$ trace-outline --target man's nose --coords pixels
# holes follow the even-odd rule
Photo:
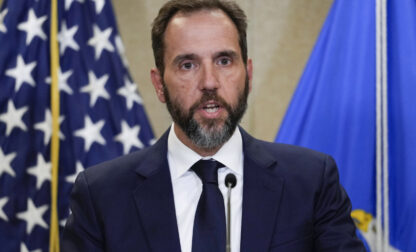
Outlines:
[[[214,90],[218,89],[220,85],[218,75],[217,69],[211,64],[205,64],[202,69],[200,85],[201,90]]]

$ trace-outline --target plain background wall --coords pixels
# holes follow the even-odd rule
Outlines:
[[[273,141],[292,95],[333,0],[236,0],[248,15],[248,49],[249,57],[253,59],[254,67],[253,88],[249,98],[248,110],[241,123],[246,130],[255,136],[264,140]],[[138,85],[148,116],[157,138],[161,135],[171,123],[171,119],[164,105],[157,100],[149,75],[151,69],[154,65],[150,36],[151,23],[160,8],[167,0],[112,0],[118,22],[119,29],[125,46],[131,74]],[[58,0],[59,5],[67,0]]]

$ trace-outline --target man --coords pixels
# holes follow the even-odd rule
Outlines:
[[[339,183],[337,170],[334,161],[326,155],[298,147],[264,142],[255,139],[236,126],[246,110],[247,97],[252,85],[252,61],[247,58],[246,21],[244,13],[235,3],[218,0],[173,0],[164,5],[153,23],[152,38],[156,68],[151,70],[151,78],[159,100],[166,104],[174,122],[172,126],[152,147],[91,168],[80,174],[74,186],[71,205],[72,212],[63,235],[62,251],[225,251],[226,224],[224,201],[226,197],[225,176],[231,172],[237,177],[237,185],[232,189],[231,216],[231,251],[261,252],[266,251],[364,251],[361,242],[355,237],[355,228],[350,215],[351,206],[347,195]]]

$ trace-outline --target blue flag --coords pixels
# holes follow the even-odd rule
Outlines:
[[[389,138],[390,182],[389,190],[390,200],[390,235],[391,243],[403,251],[416,251],[416,158],[416,101],[415,97],[416,91],[416,1],[404,0],[406,1],[388,1],[388,9],[387,16],[388,24],[387,28],[388,34],[388,90],[389,100],[388,104],[389,114],[388,126],[389,130]]]
[[[51,160],[50,156],[52,127],[51,104],[50,52],[49,45],[51,0],[5,0],[0,10],[0,242],[0,251],[48,251],[51,208]],[[153,134],[140,97],[128,71],[123,45],[117,30],[116,22],[110,0],[67,0],[58,1],[60,70],[58,78],[60,94],[60,115],[59,119],[60,157],[59,163],[58,218],[63,224],[69,213],[68,203],[70,191],[77,174],[85,168],[98,163],[145,147],[153,142]]]
[[[275,141],[308,147],[333,155],[337,161],[340,172],[340,180],[351,198],[353,209],[352,216],[369,251],[416,251],[416,182],[415,156],[416,146],[416,98],[416,71],[416,6],[414,1],[388,1],[383,15],[376,11],[376,1],[347,1],[335,0],[290,104]],[[384,37],[377,32],[377,23],[384,20],[387,30]],[[387,90],[377,89],[377,82],[387,81]],[[388,168],[385,172],[376,168],[385,161]],[[377,71],[383,67],[383,59],[387,63],[384,76]],[[383,56],[382,50],[376,43],[385,44],[387,54]],[[377,236],[382,238],[383,246],[378,247]],[[389,150],[383,154],[383,148]],[[383,125],[382,120],[388,122]],[[382,132],[386,133],[384,139]]]

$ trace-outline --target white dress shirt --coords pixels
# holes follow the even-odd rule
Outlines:
[[[192,241],[194,221],[196,210],[200,196],[202,192],[202,183],[198,176],[189,168],[200,159],[214,159],[220,162],[226,166],[218,170],[218,178],[219,188],[223,196],[226,212],[227,210],[227,189],[224,183],[225,177],[228,173],[233,173],[237,179],[237,185],[232,189],[231,198],[231,251],[236,252],[240,251],[242,211],[243,173],[243,150],[241,133],[237,127],[230,139],[226,142],[216,154],[211,157],[202,157],[182,143],[177,137],[174,131],[175,124],[173,124],[169,133],[168,140],[168,155],[167,155],[172,182],[175,207],[181,248],[182,252],[192,252]]]

